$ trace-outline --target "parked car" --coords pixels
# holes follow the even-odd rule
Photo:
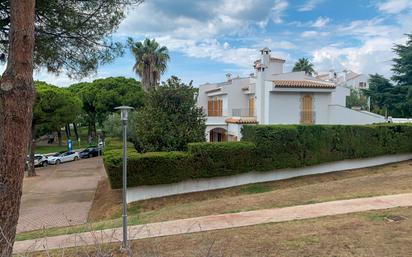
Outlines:
[[[100,149],[97,147],[89,147],[85,149],[79,153],[79,157],[82,158],[88,158],[95,157],[99,155],[100,155]]]
[[[35,154],[34,157],[34,166],[37,167],[41,166],[46,167],[48,164],[48,157],[44,155],[40,154]],[[27,156],[26,165],[28,165],[30,160],[30,156],[29,155]]]
[[[55,154],[52,156],[48,157],[48,163],[51,164],[55,164],[57,165],[61,163],[71,161],[75,161],[79,159],[79,154],[76,152],[70,152],[62,151],[64,152],[59,152]]]

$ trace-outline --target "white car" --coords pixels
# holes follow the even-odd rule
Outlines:
[[[61,163],[71,161],[75,161],[79,159],[79,154],[76,152],[59,152],[50,157],[49,155],[48,159],[48,163],[51,164],[55,164],[57,165]]]
[[[36,167],[41,166],[46,167],[48,164],[48,157],[44,155],[40,154],[35,154],[34,157],[34,166]],[[27,158],[26,165],[29,165],[29,161],[30,157],[28,154]]]

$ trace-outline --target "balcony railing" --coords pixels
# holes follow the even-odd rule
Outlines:
[[[234,108],[236,109],[232,109],[232,116],[237,117],[254,117],[254,110],[249,108]]]

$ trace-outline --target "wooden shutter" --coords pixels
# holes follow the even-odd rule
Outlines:
[[[213,116],[213,101],[209,99],[208,102],[208,116]]]
[[[301,99],[301,123],[304,124],[313,124],[313,113],[312,104],[313,106],[312,100],[312,96],[310,95],[303,95]]]
[[[252,117],[254,116],[254,97],[252,96],[250,97],[249,98],[249,116]]]

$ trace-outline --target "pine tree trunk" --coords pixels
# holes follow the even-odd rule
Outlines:
[[[65,132],[67,140],[70,139],[70,133],[68,125],[68,122],[65,126]]]
[[[32,110],[34,97],[33,70],[34,28],[34,22],[35,0],[10,0],[10,14],[11,16],[9,38],[9,49],[8,54],[7,67],[0,81],[0,193],[0,227],[1,231],[0,244],[0,256],[5,257],[11,256],[14,242],[19,214],[19,210],[22,192],[22,185],[24,174],[24,169],[32,122]]]
[[[31,137],[29,143],[29,160],[27,169],[28,171],[28,176],[31,177],[36,176],[34,161],[34,153],[36,145],[35,140],[35,126],[36,125],[32,124],[31,133]]]
[[[66,127],[67,125],[67,128],[69,137],[71,138],[72,134],[71,133],[70,123],[67,123]]]
[[[61,146],[62,144],[62,138],[61,129],[59,129],[55,132],[57,132],[58,140],[58,145]]]
[[[77,129],[77,124],[75,123],[73,123],[73,129],[76,137],[76,141],[79,141],[79,135]]]

